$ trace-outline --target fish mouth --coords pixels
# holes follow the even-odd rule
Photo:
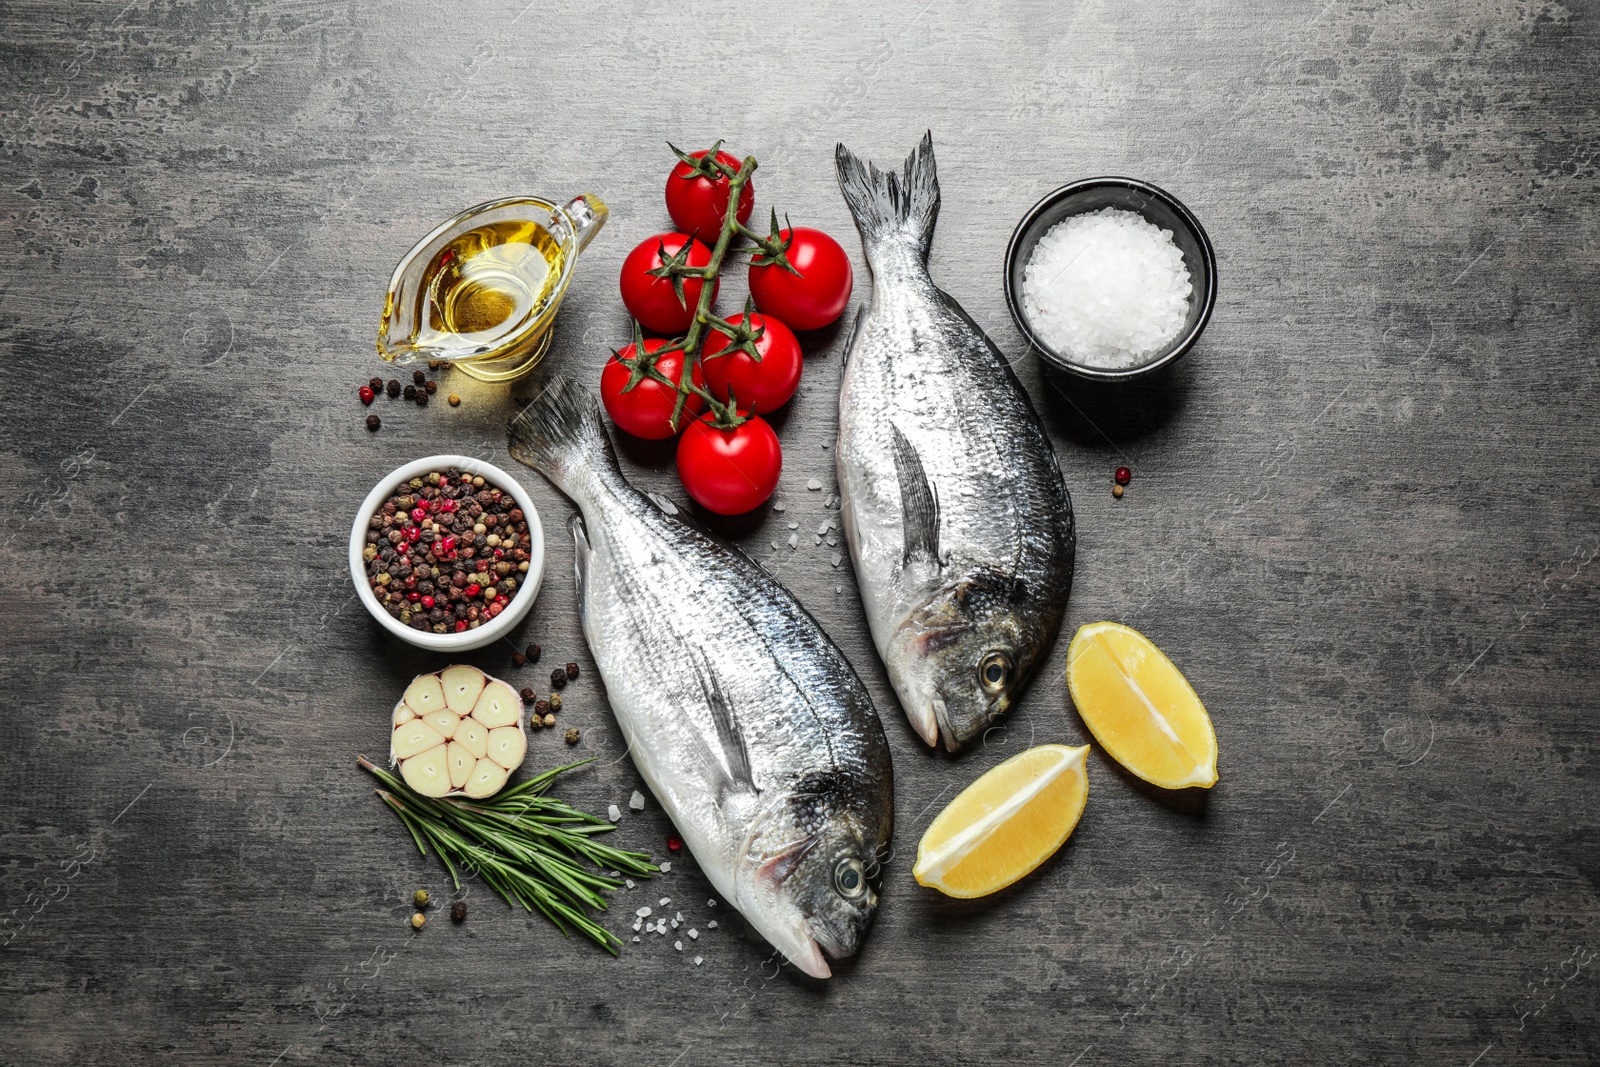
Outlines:
[[[931,702],[931,711],[937,723],[937,732],[933,738],[925,738],[931,746],[935,745],[941,734],[947,751],[956,752],[962,747],[962,742],[950,721],[946,702],[941,694],[935,694]]]
[[[807,921],[799,919],[794,926],[787,926],[765,933],[768,938],[790,963],[812,978],[827,979],[831,977],[831,970],[822,952],[825,946]],[[829,955],[839,958],[835,948],[829,948]]]

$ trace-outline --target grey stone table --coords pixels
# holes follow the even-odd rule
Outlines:
[[[23,1064],[567,1063],[1588,1064],[1600,1061],[1596,672],[1600,515],[1597,5],[1582,2],[1110,4],[1089,0],[984,6],[943,0],[877,5],[290,3],[11,0],[0,8],[0,337],[5,347],[0,483],[4,617],[0,666],[0,1062]],[[840,335],[813,341],[800,395],[782,418],[785,512],[725,527],[793,589],[849,654],[878,699],[897,760],[897,853],[866,951],[826,984],[799,977],[710,895],[692,860],[618,899],[611,923],[666,895],[702,935],[682,952],[655,935],[612,958],[467,886],[468,923],[409,930],[405,902],[419,885],[454,899],[436,863],[418,856],[353,759],[382,749],[388,704],[413,672],[441,662],[384,638],[352,597],[343,548],[355,506],[382,471],[431,451],[503,453],[510,392],[446,379],[461,408],[382,406],[384,429],[368,434],[354,388],[380,369],[372,347],[383,282],[406,245],[453,209],[506,193],[599,194],[615,216],[583,259],[546,368],[592,377],[627,328],[614,283],[624,252],[661,227],[667,147],[725,139],[762,160],[757,199],[840,236],[857,262],[857,302],[871,285],[831,170],[834,141],[894,163],[931,127],[945,196],[932,270],[1012,358],[1048,422],[1080,517],[1079,573],[1067,625],[1117,618],[1151,634],[1190,675],[1216,720],[1222,780],[1208,796],[1156,796],[1095,754],[1086,816],[1060,855],[1008,893],[964,906],[915,886],[908,858],[933,813],[976,774],[1031,743],[1087,739],[1063,689],[1064,640],[1007,729],[959,760],[925,752],[898,712],[866,634],[853,576],[808,539],[789,549],[787,520],[815,527],[830,489]],[[999,264],[1012,224],[1046,190],[1095,174],[1132,174],[1172,190],[1201,216],[1219,249],[1221,302],[1201,345],[1165,379],[1115,392],[1045,376],[1005,314]],[[571,800],[601,812],[639,786],[591,668],[568,691],[565,719],[597,762],[565,786]],[[576,624],[565,501],[526,471],[551,536],[549,580],[520,636],[590,668]],[[653,802],[612,837],[662,854],[670,823]],[[682,499],[666,450],[628,448],[632,476]],[[570,755],[550,730],[533,739],[534,765]],[[1120,502],[1108,490],[1121,463],[1135,476]],[[473,659],[508,673],[506,644]]]

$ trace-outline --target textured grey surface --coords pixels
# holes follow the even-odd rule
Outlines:
[[[1030,3],[987,12],[950,0],[881,5],[588,5],[10,3],[1,6],[0,328],[7,364],[0,434],[5,635],[0,646],[0,1061],[24,1063],[794,1063],[1593,1063],[1600,1059],[1596,674],[1597,467],[1597,6],[1540,3]],[[907,858],[933,811],[978,772],[1033,741],[1084,739],[1060,681],[1064,642],[1005,733],[957,761],[922,751],[883,685],[848,572],[807,542],[791,554],[778,516],[736,531],[817,614],[874,688],[896,755],[899,854],[866,952],[830,984],[796,978],[735,920],[701,934],[699,968],[658,937],[613,959],[495,904],[475,885],[467,926],[405,927],[410,890],[446,884],[370,793],[353,756],[380,750],[391,695],[431,659],[385,640],[351,598],[342,551],[353,507],[383,470],[429,451],[503,451],[504,391],[464,386],[461,409],[383,407],[385,429],[368,436],[353,388],[369,376],[382,282],[407,243],[452,209],[508,192],[599,193],[615,218],[581,262],[550,365],[592,376],[625,329],[614,274],[630,245],[663,225],[664,139],[695,146],[722,135],[762,160],[757,197],[844,238],[868,287],[830,164],[834,140],[893,162],[931,126],[945,195],[933,272],[1012,357],[1050,424],[1080,520],[1079,572],[1067,624],[1119,618],[1156,638],[1208,699],[1220,739],[1222,780],[1207,798],[1151,796],[1096,754],[1088,809],[1068,848],[1021,886],[978,905],[955,905],[913,885]],[[1167,379],[1118,394],[1044,378],[1005,317],[999,262],[1012,222],[1048,188],[1102,172],[1132,174],[1174,191],[1206,222],[1220,255],[1220,305],[1202,344]],[[815,526],[830,477],[837,337],[816,346],[783,433],[787,517]],[[567,718],[601,762],[567,787],[573,800],[600,809],[636,786],[590,671],[569,690]],[[524,633],[587,666],[573,610],[564,501],[528,473],[552,536],[550,580]],[[621,895],[621,913],[666,894],[704,931],[706,884],[686,859],[658,884]],[[613,836],[659,852],[668,827],[655,805]],[[678,493],[666,454],[633,449],[639,481]],[[1128,496],[1113,502],[1108,474],[1121,461],[1136,471]],[[567,754],[545,733],[533,761]],[[504,671],[505,645],[474,660]]]

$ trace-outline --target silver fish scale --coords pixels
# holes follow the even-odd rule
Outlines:
[[[887,743],[868,694],[842,655],[784,590],[750,561],[680,521],[670,518],[625,484],[592,494],[583,502],[588,540],[579,540],[580,607],[582,626],[636,764],[721,893],[734,898],[733,874],[757,801],[719,795],[721,743],[701,679],[715,678],[743,736],[755,785],[772,794],[814,773],[840,772],[867,787],[889,791]]]

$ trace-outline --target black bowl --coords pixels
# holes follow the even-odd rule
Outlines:
[[[1019,330],[1050,364],[1081,377],[1105,381],[1122,381],[1141,376],[1174,362],[1192,347],[1210,318],[1216,295],[1216,268],[1214,252],[1208,236],[1195,216],[1177,199],[1153,185],[1130,178],[1104,177],[1075,182],[1057,189],[1040,200],[1019,222],[1006,249],[1005,293],[1010,312]],[[1044,342],[1030,326],[1023,311],[1021,294],[1024,269],[1042,235],[1068,216],[1097,211],[1108,207],[1136,212],[1161,229],[1170,231],[1189,272],[1193,289],[1188,315],[1177,337],[1146,363],[1130,368],[1104,369],[1076,363]]]

